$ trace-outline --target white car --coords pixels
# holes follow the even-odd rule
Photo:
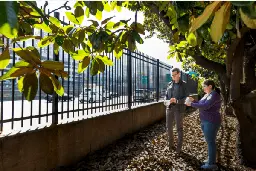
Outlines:
[[[106,100],[105,96],[102,94],[103,93],[89,91],[87,95],[87,92],[84,92],[84,96],[82,92],[79,96],[79,101],[82,103],[87,102],[87,101],[91,103],[96,102],[105,102]]]

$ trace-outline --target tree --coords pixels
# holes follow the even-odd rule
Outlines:
[[[243,164],[255,167],[256,160],[254,156],[256,152],[256,110],[252,107],[256,105],[255,94],[256,85],[255,70],[255,53],[256,23],[255,2],[175,2],[163,1],[150,2],[124,1],[100,2],[78,1],[74,7],[74,12],[65,12],[72,24],[60,22],[57,18],[50,16],[36,6],[36,2],[0,2],[0,34],[5,37],[10,38],[14,43],[31,38],[40,39],[38,46],[42,47],[54,43],[55,54],[60,47],[75,59],[79,61],[79,72],[83,72],[91,64],[91,74],[95,75],[99,72],[104,72],[105,65],[112,65],[112,61],[101,52],[113,52],[118,59],[122,54],[122,49],[127,48],[133,51],[136,47],[136,43],[144,43],[139,35],[144,34],[143,24],[137,23],[137,11],[145,11],[146,15],[153,15],[153,21],[160,23],[145,27],[152,33],[156,30],[160,30],[160,37],[171,43],[170,50],[170,55],[186,61],[190,56],[199,65],[209,71],[214,71],[218,76],[225,105],[231,105],[238,120],[237,148]],[[38,88],[38,76],[41,89],[48,94],[56,93],[63,95],[63,88],[54,76],[69,77],[64,71],[62,63],[50,61],[41,61],[36,48],[32,47],[20,48],[13,49],[15,53],[21,57],[22,61],[17,63],[5,75],[1,76],[0,80],[19,78],[18,88],[24,94],[27,100],[33,100]],[[135,11],[135,22],[129,25],[127,21],[121,20],[116,23],[112,22],[110,17],[102,22],[102,11],[120,10],[126,8]],[[8,65],[10,57],[8,44],[4,44],[4,50],[0,57],[0,70]],[[32,28],[42,29],[51,34],[43,39],[33,35]],[[92,24],[89,26],[80,26],[86,15],[87,19],[89,15],[95,15],[99,22],[95,20],[87,20]],[[65,3],[61,8],[70,9]],[[146,20],[150,22],[151,18],[146,16]]]
[[[151,12],[151,19],[153,14],[158,17],[161,22],[165,23],[172,35],[170,50],[170,57],[177,57],[185,61],[194,60],[196,64],[210,71],[214,71],[218,76],[221,88],[222,95],[226,106],[230,105],[233,109],[234,113],[238,120],[237,141],[238,153],[243,164],[254,167],[256,162],[255,154],[256,150],[256,112],[252,106],[256,106],[255,99],[256,80],[255,75],[255,51],[256,47],[255,40],[256,33],[254,29],[256,28],[255,2],[241,2],[145,2],[144,4]],[[163,35],[159,28],[151,28],[151,32],[155,31]]]
[[[39,9],[35,2],[27,2],[23,1],[15,2],[0,2],[0,38],[7,38],[11,39],[11,43],[17,44],[18,48],[11,48],[9,44],[1,42],[0,43],[4,50],[0,57],[0,69],[5,69],[8,65],[10,61],[10,54],[9,50],[12,49],[22,60],[18,62],[6,73],[0,77],[0,81],[3,80],[19,78],[18,85],[19,90],[29,102],[35,98],[38,88],[38,82],[39,82],[41,90],[47,94],[52,94],[55,92],[62,97],[64,90],[57,77],[67,78],[68,74],[64,70],[64,65],[62,62],[50,61],[41,61],[37,48],[33,47],[28,47],[22,48],[18,42],[30,39],[40,39],[37,47],[44,47],[50,44],[54,44],[54,52],[57,56],[60,47],[66,52],[70,54],[74,60],[79,61],[78,69],[78,73],[82,73],[90,64],[90,72],[92,76],[105,71],[105,65],[113,66],[113,62],[102,52],[108,53],[113,52],[115,56],[118,60],[122,55],[124,47],[134,51],[136,48],[136,42],[143,43],[141,36],[145,32],[142,24],[138,23],[135,15],[135,22],[128,24],[128,20],[121,20],[115,23],[111,20],[113,16],[102,21],[102,11],[113,11],[114,9],[121,11],[122,7],[133,5],[129,8],[138,8],[136,3],[120,2],[115,1],[111,2],[100,2],[78,1],[74,6],[74,11],[70,13],[71,8],[67,6],[67,2],[62,6],[46,14],[45,10],[48,3],[46,2],[43,9]],[[60,21],[58,18],[48,15],[61,8],[67,9],[66,16],[71,24]],[[45,37],[35,36],[32,29],[41,29],[50,34]],[[89,26],[81,26],[86,15],[87,19],[90,15],[94,15],[98,20],[86,20],[91,23]]]

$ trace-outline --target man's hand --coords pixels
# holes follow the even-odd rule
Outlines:
[[[191,106],[191,102],[188,102],[184,104],[187,106]]]
[[[194,98],[193,97],[189,97],[189,99],[192,103],[194,100]]]
[[[170,103],[176,103],[177,102],[176,98],[171,98],[170,101]]]

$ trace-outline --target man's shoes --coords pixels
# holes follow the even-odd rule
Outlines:
[[[206,163],[200,167],[202,168],[200,169],[213,170],[217,170],[218,168],[219,167],[215,164],[210,164]]]
[[[205,164],[208,163],[208,159],[206,159],[202,162]]]

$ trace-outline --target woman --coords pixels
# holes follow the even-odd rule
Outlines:
[[[216,169],[218,168],[216,164],[216,136],[221,124],[221,117],[220,113],[221,103],[220,89],[216,88],[215,84],[212,80],[208,80],[204,82],[203,87],[205,93],[206,93],[204,97],[200,100],[197,102],[192,98],[190,96],[190,100],[186,103],[187,106],[191,106],[195,108],[199,108],[201,124],[201,127],[206,141],[208,145],[208,160],[205,164],[200,167],[203,169]]]

